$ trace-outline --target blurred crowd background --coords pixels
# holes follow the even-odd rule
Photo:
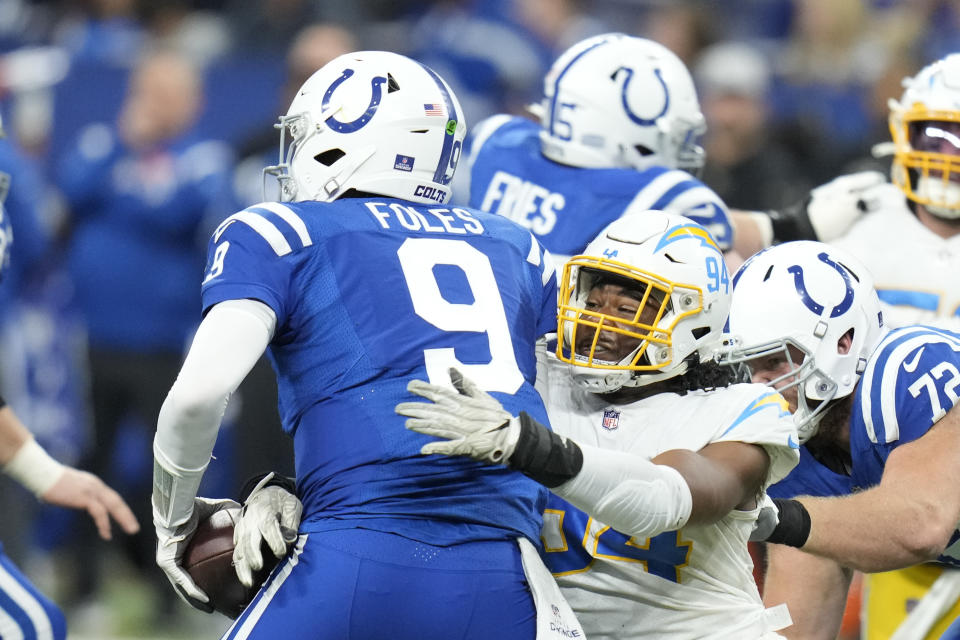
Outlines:
[[[260,168],[276,161],[278,135],[272,126],[304,79],[334,56],[357,49],[396,50],[431,66],[453,85],[471,125],[497,112],[521,113],[541,96],[543,76],[556,55],[581,38],[612,30],[652,38],[676,52],[693,72],[708,125],[704,179],[733,209],[781,208],[803,198],[810,188],[845,172],[884,164],[870,155],[873,145],[887,141],[887,99],[901,95],[900,80],[949,52],[960,50],[960,2],[953,0],[349,0],[0,0],[0,113],[7,136],[0,146],[0,169],[13,175],[7,206],[14,228],[14,269],[0,288],[0,392],[55,456],[99,473],[138,509],[144,535],[110,544],[99,542],[86,516],[42,507],[15,485],[0,476],[0,537],[6,550],[66,611],[73,638],[216,636],[228,621],[191,613],[176,600],[153,561],[153,533],[149,513],[151,442],[157,414],[199,317],[199,285],[209,232],[229,214],[264,198]],[[249,474],[266,469],[292,470],[291,454],[277,424],[275,390],[269,365],[261,362],[233,400],[201,493],[213,496],[231,496]]]

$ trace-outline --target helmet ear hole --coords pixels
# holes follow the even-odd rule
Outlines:
[[[635,145],[634,147],[637,152],[642,156],[646,156],[653,155],[655,152],[651,149],[643,145]]]
[[[710,333],[711,330],[710,327],[700,327],[691,330],[691,333],[696,340],[698,340]]]
[[[338,148],[330,149],[314,156],[314,160],[325,166],[330,166],[341,158],[346,155],[344,151]]]

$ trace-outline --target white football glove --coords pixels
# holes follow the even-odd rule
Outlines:
[[[779,509],[772,499],[765,492],[762,499],[759,512],[750,535],[749,540],[753,542],[759,542],[767,540],[779,523]]]
[[[902,198],[902,192],[896,187],[887,182],[886,177],[880,171],[864,171],[838,177],[812,190],[806,207],[808,217],[819,241],[828,242],[841,237],[863,214],[877,209],[892,196]],[[890,192],[891,187],[895,193]]]
[[[445,440],[425,444],[421,449],[422,454],[464,455],[477,460],[506,465],[515,448],[520,435],[519,419],[503,409],[500,403],[452,367],[449,372],[454,389],[417,380],[409,382],[407,390],[432,402],[403,402],[394,407],[398,414],[408,416],[405,428]]]
[[[264,486],[275,476],[271,472],[259,482],[247,498],[234,530],[234,544],[233,563],[240,582],[247,587],[253,586],[253,574],[264,566],[261,544],[264,540],[276,558],[283,558],[286,554],[288,547],[296,541],[303,508],[301,501],[296,496],[280,486]]]
[[[194,582],[182,565],[182,559],[188,544],[195,532],[200,521],[209,518],[212,514],[222,510],[235,509],[239,516],[240,504],[230,499],[211,499],[196,497],[190,518],[184,523],[176,527],[168,527],[160,523],[155,513],[154,520],[158,542],[156,556],[157,565],[161,568],[179,596],[191,606],[209,613],[213,611],[213,607],[209,603],[209,597]]]

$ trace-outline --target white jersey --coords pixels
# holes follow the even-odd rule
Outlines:
[[[880,208],[861,217],[842,238],[830,243],[848,251],[863,262],[872,274],[884,314],[884,324],[894,328],[917,324],[935,324],[954,331],[960,330],[960,253],[960,233],[948,239],[941,238],[921,223],[908,207],[902,194],[897,190]]]
[[[772,631],[787,625],[774,619],[784,611],[765,611],[752,574],[753,566],[746,544],[759,510],[734,511],[715,524],[686,527],[643,540],[620,533],[590,517],[553,494],[544,517],[543,537],[546,560],[590,640],[657,638],[736,638],[740,640],[781,637]],[[694,392],[683,396],[664,392],[627,405],[609,405],[599,396],[582,391],[573,382],[564,364],[551,355],[541,357],[537,387],[545,401],[554,431],[583,444],[630,453],[649,459],[669,449],[699,450],[712,442],[736,441],[760,444],[770,454],[771,464],[764,488],[785,476],[798,461],[795,427],[781,395],[760,384],[740,384],[709,392]]]

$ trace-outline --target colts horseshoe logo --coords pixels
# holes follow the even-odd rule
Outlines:
[[[845,298],[831,310],[830,317],[834,318],[847,311],[852,304],[854,294],[848,271],[842,266],[831,260],[825,252],[821,252],[817,257],[821,261],[835,269],[844,280],[845,288]],[[824,311],[825,307],[813,300],[806,288],[803,275],[803,269],[798,265],[793,265],[786,270],[793,274],[795,287],[804,305],[818,316]]]
[[[658,67],[652,71],[663,89],[664,95],[664,104],[660,112],[648,119],[635,114],[631,109],[628,103],[627,96],[628,87],[633,77],[633,70],[626,67],[620,67],[614,74],[615,78],[622,71],[626,73],[626,79],[624,82],[621,93],[622,104],[625,111],[631,121],[641,126],[651,126],[655,124],[656,120],[666,114],[670,104],[670,98],[668,89],[661,72]]]
[[[331,116],[325,120],[326,124],[339,133],[351,133],[357,131],[367,124],[376,112],[380,103],[382,95],[382,85],[387,82],[387,78],[380,76],[374,76],[371,81],[372,95],[368,106],[364,113],[354,120],[349,122],[342,122]],[[327,110],[333,92],[346,80],[355,74],[353,69],[345,69],[340,76],[332,83],[323,96],[321,108]]]

